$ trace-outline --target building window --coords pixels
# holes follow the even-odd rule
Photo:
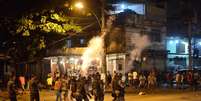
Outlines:
[[[153,42],[161,42],[161,36],[159,32],[151,32],[150,36],[150,40]]]
[[[86,42],[85,41],[82,37],[80,40],[80,44],[82,45]]]
[[[71,40],[67,40],[67,46],[68,48],[72,47],[72,41]]]
[[[176,53],[179,54],[185,54],[185,44],[179,42],[179,43],[176,44]]]

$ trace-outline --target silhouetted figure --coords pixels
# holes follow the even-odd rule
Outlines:
[[[7,86],[8,94],[10,101],[17,101],[17,96],[16,90],[15,86],[16,88],[15,83],[15,76],[12,76],[8,82]]]
[[[36,76],[32,76],[30,83],[30,101],[40,101],[39,90],[37,77]]]

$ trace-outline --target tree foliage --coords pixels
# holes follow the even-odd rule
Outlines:
[[[61,12],[56,12],[53,10],[44,10],[40,12],[38,12],[25,14],[22,16],[18,18],[11,19],[7,21],[4,22],[4,24],[0,24],[2,26],[6,25],[8,26],[7,31],[9,33],[13,36],[12,41],[16,42],[17,43],[13,46],[8,46],[13,49],[11,53],[11,56],[17,60],[20,61],[28,60],[32,59],[36,57],[42,57],[40,56],[45,54],[44,53],[45,49],[47,49],[48,44],[51,44],[51,35],[56,35],[65,37],[73,34],[74,33],[78,33],[82,31],[80,26],[76,25],[72,19],[71,19],[63,13]]]

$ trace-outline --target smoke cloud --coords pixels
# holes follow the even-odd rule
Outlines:
[[[83,54],[81,58],[82,58],[83,61],[81,70],[82,70],[83,73],[86,74],[87,70],[91,65],[94,60],[97,61],[101,62],[102,59],[104,54],[104,41],[102,37],[97,36],[93,38],[89,41],[89,42],[88,46]]]
[[[130,60],[128,65],[129,65],[126,71],[127,73],[130,69],[131,70],[133,64],[132,64],[134,60],[138,61],[142,61],[140,60],[141,58],[141,53],[146,47],[150,45],[150,41],[148,36],[146,35],[141,35],[138,33],[133,33],[132,35],[134,36],[131,36],[131,41],[132,39],[131,44],[135,45],[134,46],[134,49],[131,51],[130,56]]]

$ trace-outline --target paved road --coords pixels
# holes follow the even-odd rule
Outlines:
[[[125,101],[201,101],[201,91],[197,92],[187,91],[178,91],[174,90],[176,91],[170,92],[158,91],[154,93],[150,94],[142,95],[141,96],[136,93],[127,93],[125,97]],[[55,95],[54,91],[48,92],[50,91],[42,91],[40,92],[41,100],[42,101],[55,101]],[[18,96],[18,100],[21,101],[29,101],[29,94],[25,94],[21,96]],[[112,101],[112,98],[110,93],[107,93],[105,96],[105,101]],[[0,94],[1,95],[0,97],[0,101],[8,101],[6,95],[5,97],[5,93],[3,97],[2,98],[2,94]],[[92,99],[91,101],[93,101]]]

